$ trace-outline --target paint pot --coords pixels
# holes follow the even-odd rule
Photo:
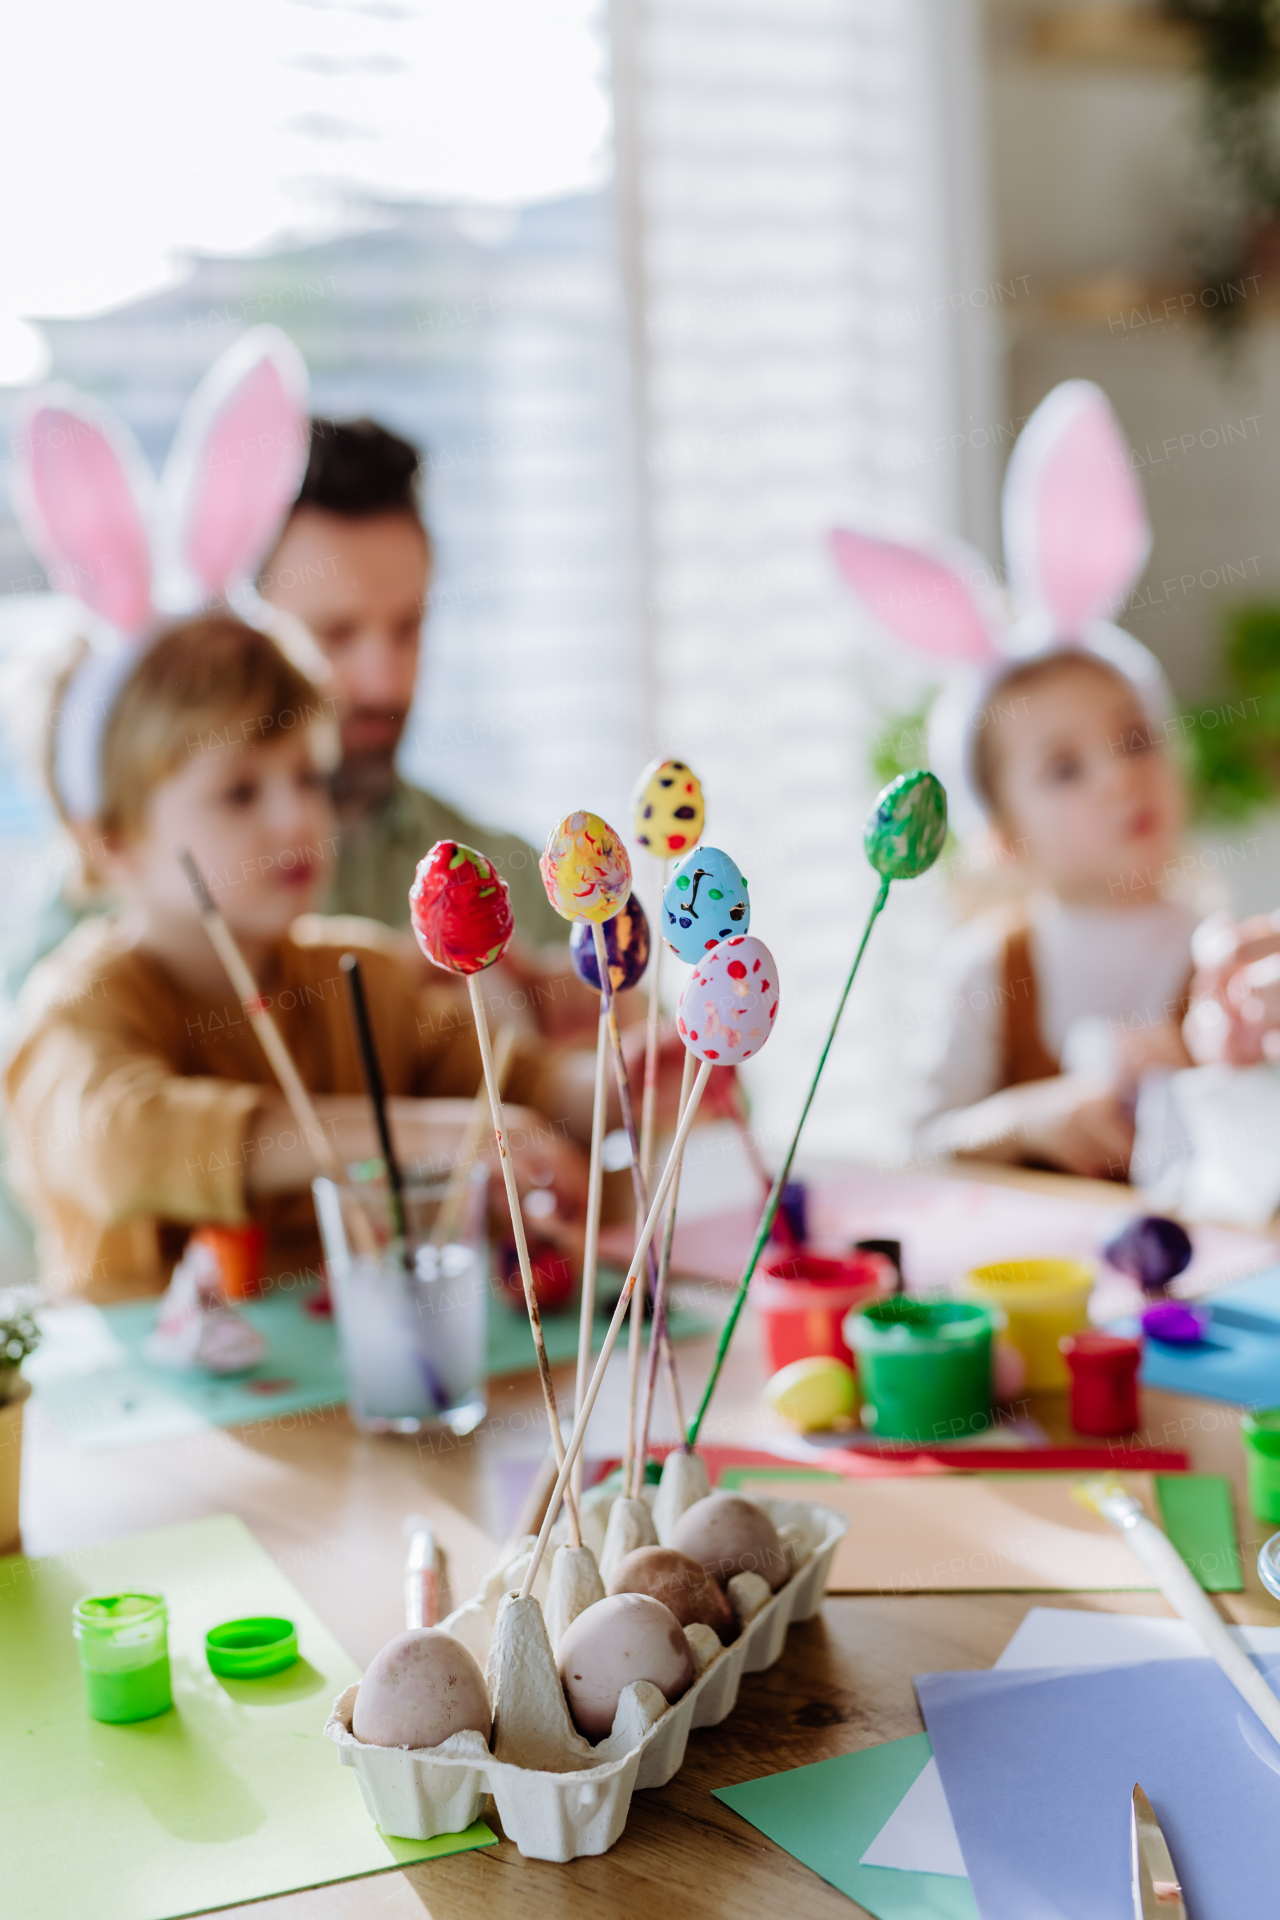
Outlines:
[[[73,1633],[76,1638],[89,1715],[102,1723],[121,1724],[152,1718],[172,1706],[167,1636],[167,1607],[162,1595],[146,1592],[88,1595],[73,1607]]]
[[[1259,1518],[1272,1523],[1280,1522],[1280,1408],[1261,1409],[1243,1416],[1240,1429],[1246,1460],[1248,1494],[1251,1511]]]
[[[863,1425],[879,1438],[907,1440],[924,1445],[959,1439],[985,1430],[991,1424],[992,1340],[1004,1318],[997,1308],[960,1300],[916,1300],[897,1295],[847,1315],[844,1334],[857,1359]]]
[[[857,1365],[842,1329],[850,1311],[892,1294],[895,1276],[891,1263],[878,1254],[859,1253],[833,1258],[802,1252],[782,1254],[762,1265],[751,1283],[750,1296],[759,1325],[765,1365],[770,1375],[799,1360],[815,1357],[834,1357],[850,1367]]]
[[[1084,1330],[1088,1324],[1088,1301],[1094,1282],[1093,1267],[1086,1261],[1064,1258],[1029,1258],[994,1263],[972,1269],[961,1282],[961,1297],[1001,1309],[1007,1319],[1007,1338],[1022,1353],[1027,1365],[1026,1390],[1031,1391],[1064,1391],[1069,1385],[1068,1372],[1058,1344],[1064,1336]]]
[[[1141,1341],[1093,1329],[1062,1337],[1060,1348],[1071,1376],[1070,1421],[1074,1430],[1081,1435],[1111,1437],[1132,1433],[1138,1425],[1137,1376],[1141,1358]]]
[[[218,1263],[224,1293],[230,1302],[255,1297],[262,1291],[264,1258],[267,1238],[266,1227],[258,1222],[234,1226],[208,1225],[198,1227],[192,1234],[187,1245],[202,1244],[210,1248]]]
[[[1212,1315],[1209,1309],[1194,1307],[1183,1301],[1168,1301],[1149,1308],[1142,1314],[1142,1328],[1147,1336],[1164,1344],[1179,1347],[1195,1346],[1203,1341],[1211,1324]]]

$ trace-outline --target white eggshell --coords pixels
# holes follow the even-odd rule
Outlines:
[[[473,1656],[459,1640],[437,1628],[408,1630],[385,1645],[371,1663],[359,1685],[352,1717],[352,1730],[357,1740],[382,1747],[432,1748],[462,1729],[477,1730],[488,1743],[491,1731],[490,1705],[483,1675]]]
[[[701,1562],[706,1571],[723,1583],[738,1573],[759,1574],[775,1592],[789,1577],[789,1561],[774,1524],[759,1506],[741,1497],[717,1491],[687,1509],[674,1531],[670,1545],[677,1551]]]
[[[625,1593],[607,1598],[584,1610],[567,1629],[558,1647],[558,1667],[573,1720],[588,1740],[600,1740],[611,1732],[622,1690],[634,1681],[650,1681],[671,1704],[683,1694],[693,1679],[693,1659],[682,1627],[668,1606],[644,1594]]]
[[[723,1065],[734,1065],[751,1057],[760,1050],[771,1033],[778,1006],[778,976],[773,957],[761,941],[750,934],[722,940],[700,959],[685,984],[680,997],[677,1026],[685,1045],[700,1059]]]

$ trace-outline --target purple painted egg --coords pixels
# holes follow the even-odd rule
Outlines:
[[[621,912],[602,925],[611,984],[614,992],[635,987],[643,976],[650,956],[650,934],[648,920],[641,902],[633,891]],[[574,970],[581,982],[598,992],[600,985],[592,922],[579,920],[574,922],[570,936],[570,954]]]
[[[773,1029],[779,994],[777,970],[772,956],[761,940],[747,934],[723,940],[701,958],[687,980],[680,997],[677,1026],[685,1045],[700,1059],[720,1065],[735,1065],[757,1054]]]

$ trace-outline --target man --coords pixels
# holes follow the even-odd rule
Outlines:
[[[432,567],[431,544],[420,514],[418,454],[410,443],[370,419],[344,423],[315,418],[307,471],[296,504],[258,583],[267,602],[306,625],[330,664],[341,713],[342,761],[333,781],[342,834],[337,874],[326,910],[364,915],[396,927],[408,926],[408,893],[418,860],[440,838],[470,843],[492,859],[510,889],[518,934],[527,949],[565,940],[568,929],[546,900],[535,851],[515,836],[476,824],[446,802],[399,777],[394,760],[407,721],[419,667],[422,618]]]

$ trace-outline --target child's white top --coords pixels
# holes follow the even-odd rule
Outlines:
[[[1052,896],[1037,896],[1027,903],[1030,955],[1037,988],[1041,1039],[1066,1070],[1095,1068],[1106,1072],[1108,1051],[1125,1028],[1156,1027],[1177,1015],[1191,965],[1191,938],[1198,917],[1187,908],[1165,901],[1126,908],[1068,906]],[[1006,1013],[1002,1002],[1002,959],[1009,922],[1001,915],[986,915],[957,929],[941,949],[938,994],[926,1010],[923,1024],[938,1027],[919,1108],[920,1126],[927,1138],[930,1121],[999,1092]]]

